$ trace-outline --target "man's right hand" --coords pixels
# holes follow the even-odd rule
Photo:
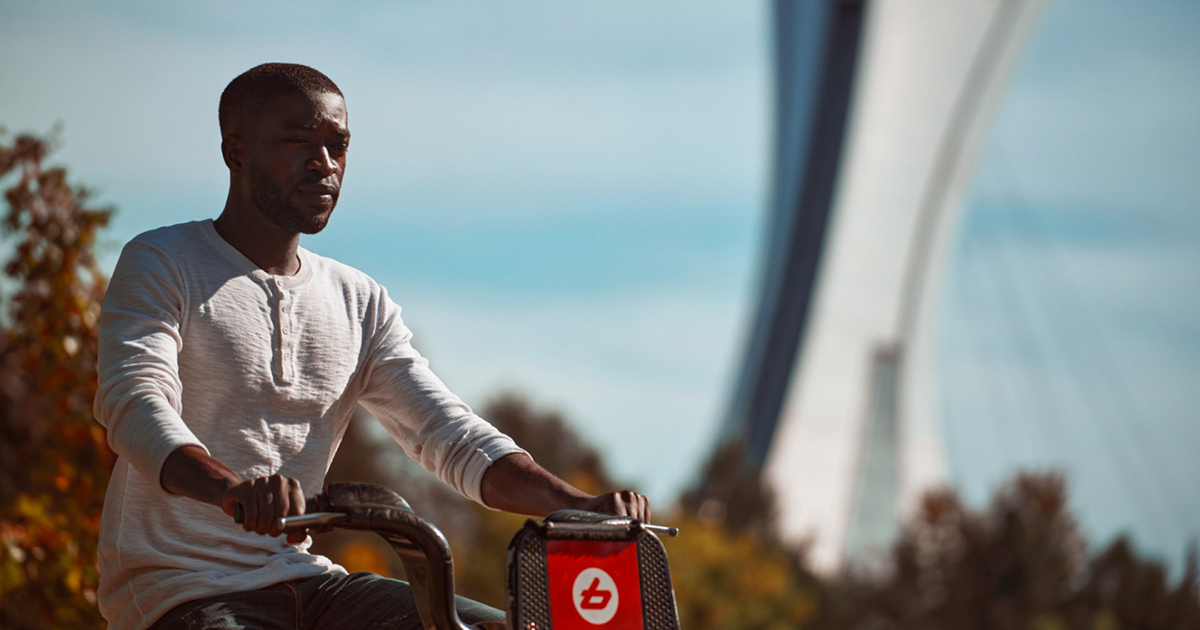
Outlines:
[[[167,492],[192,498],[221,508],[230,517],[234,516],[235,506],[240,504],[244,511],[242,526],[245,530],[275,536],[283,534],[281,518],[304,514],[306,505],[302,488],[298,480],[276,474],[268,477],[246,480],[223,463],[211,456],[201,447],[188,445],[179,448],[168,456],[161,470],[160,483]],[[307,537],[307,530],[298,530],[288,533],[288,543],[299,543]]]
[[[230,517],[235,515],[235,506],[241,505],[243,512],[242,526],[245,531],[253,531],[259,534],[277,536],[283,533],[282,518],[304,514],[306,502],[300,482],[296,479],[276,474],[271,476],[247,480],[233,486],[226,490],[221,500],[221,507]],[[288,533],[288,543],[302,542],[307,536],[308,532],[301,530]]]

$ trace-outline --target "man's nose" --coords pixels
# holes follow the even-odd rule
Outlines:
[[[323,178],[332,174],[338,170],[338,163],[334,160],[326,147],[319,147],[308,163],[308,169],[320,172]]]

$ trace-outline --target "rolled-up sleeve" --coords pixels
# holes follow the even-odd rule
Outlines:
[[[493,462],[509,454],[525,452],[510,438],[473,412],[463,401],[453,394],[431,370],[427,362],[410,343],[412,335],[401,319],[399,306],[390,300],[383,288],[377,286],[372,308],[374,314],[366,323],[373,333],[368,352],[363,391],[359,399],[360,403],[375,416],[404,451],[422,466],[461,494],[485,506],[481,490],[484,473]]]
[[[95,417],[107,429],[109,445],[119,455],[125,458],[145,477],[159,481],[163,462],[171,452],[185,445],[204,447],[184,422],[180,414],[182,386],[178,369],[178,355],[181,349],[185,292],[182,278],[168,255],[154,246],[135,240],[124,248],[107,290],[100,319],[98,359],[98,389],[94,404]]]

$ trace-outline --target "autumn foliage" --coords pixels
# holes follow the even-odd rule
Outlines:
[[[4,296],[0,328],[0,628],[94,628],[102,625],[96,606],[96,544],[105,486],[114,460],[101,427],[92,419],[91,405],[96,386],[97,321],[106,281],[92,254],[99,230],[107,224],[111,210],[88,208],[89,192],[68,183],[65,169],[44,166],[52,142],[24,134],[9,142],[0,134],[0,181],[5,184],[6,213],[3,218],[6,249],[13,253],[3,270],[12,292]]]
[[[1182,578],[1172,586],[1163,564],[1138,556],[1128,538],[1120,538],[1090,557],[1080,530],[1068,512],[1064,479],[1055,473],[1021,474],[998,490],[986,510],[972,510],[964,506],[953,491],[944,490],[926,494],[921,511],[908,522],[892,551],[890,571],[880,574],[850,571],[823,581],[819,590],[819,613],[810,627],[816,630],[864,627],[923,630],[952,630],[960,628],[1074,630],[1114,630],[1119,628],[1168,630],[1200,628],[1200,597],[1195,549],[1190,554]]]

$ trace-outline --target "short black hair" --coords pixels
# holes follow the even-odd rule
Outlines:
[[[218,116],[222,136],[233,129],[237,120],[248,114],[257,114],[269,100],[281,96],[297,94],[309,96],[324,93],[343,94],[336,84],[324,74],[308,66],[288,63],[265,63],[250,69],[233,79],[223,91],[219,103]]]

